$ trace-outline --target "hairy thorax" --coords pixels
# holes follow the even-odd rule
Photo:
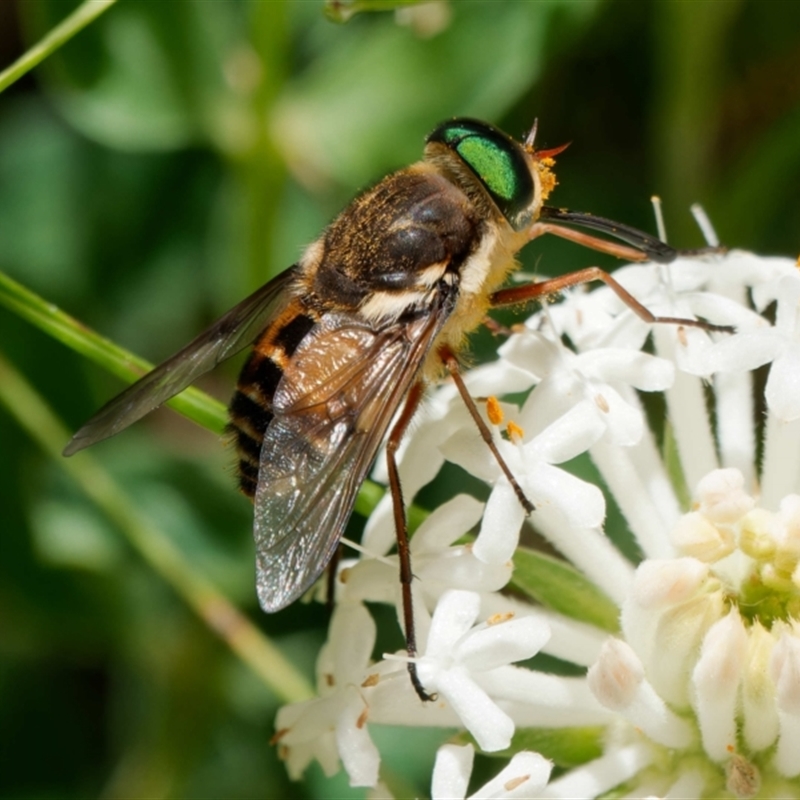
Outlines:
[[[323,312],[337,310],[352,312],[378,327],[411,315],[424,314],[435,307],[437,294],[444,290],[455,290],[456,303],[438,336],[423,370],[428,379],[439,373],[435,350],[442,343],[457,351],[464,346],[466,335],[480,324],[490,305],[490,294],[500,286],[515,263],[514,254],[520,246],[519,237],[499,215],[491,215],[436,168],[424,162],[392,174],[355,200],[307,251],[301,263],[302,297]]]

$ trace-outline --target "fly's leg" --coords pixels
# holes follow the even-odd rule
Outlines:
[[[410,389],[402,412],[389,435],[386,448],[389,484],[391,494],[400,568],[400,577],[407,652],[409,657],[408,670],[412,684],[421,701],[433,701],[437,697],[426,692],[418,676],[415,659],[417,652],[416,635],[413,612],[413,604],[411,588],[413,577],[411,566],[407,521],[396,458],[397,449],[420,402],[423,394],[423,383],[417,382]]]
[[[528,238],[533,239],[545,233],[556,235],[587,247],[611,254],[621,258],[636,261],[652,260],[658,263],[669,263],[682,256],[689,257],[713,254],[721,254],[727,251],[725,247],[707,247],[696,249],[677,249],[651,235],[625,224],[588,213],[571,211],[567,209],[544,206],[540,209],[539,220],[556,220],[556,223],[538,222],[531,226]],[[599,231],[627,243],[628,247],[563,227],[558,222]]]
[[[699,250],[678,250],[637,229],[592,215],[545,207],[540,217],[555,219],[599,230],[621,239],[629,244],[612,242],[550,222],[536,222],[529,230],[530,240],[549,233],[580,245],[624,259],[636,262],[651,260],[661,263],[668,263],[681,256],[724,252],[721,248],[706,248]],[[491,301],[493,307],[509,306],[528,302],[561,292],[567,288],[597,280],[604,282],[635,313],[647,323],[661,323],[695,327],[708,331],[734,333],[733,327],[714,324],[700,320],[655,315],[639,302],[608,273],[597,267],[590,267],[555,278],[500,290],[492,294]]]
[[[499,290],[492,294],[491,303],[493,307],[511,306],[543,298],[574,286],[598,280],[603,282],[638,316],[647,323],[661,323],[700,328],[704,330],[727,333],[733,333],[735,329],[731,326],[717,325],[701,320],[676,317],[655,315],[637,300],[608,273],[597,267],[590,267],[555,278]]]
[[[481,416],[475,403],[462,379],[458,362],[456,356],[448,346],[439,347],[438,353],[443,363],[452,377],[461,396],[481,435],[513,489],[520,503],[529,515],[534,509],[534,504],[528,499],[499,451],[489,428]]]
[[[494,337],[508,337],[524,330],[524,325],[507,326],[500,323],[487,315],[482,319],[482,324]]]
[[[410,555],[407,522],[396,458],[397,449],[422,398],[423,386],[419,381],[411,387],[402,412],[387,440],[387,459],[389,483],[393,504],[393,511],[399,558],[404,622],[409,660],[408,669],[411,681],[419,697],[424,701],[436,700],[436,696],[427,693],[419,678],[414,659],[417,654],[416,634],[414,622],[411,586],[413,578]],[[527,513],[534,511],[534,505],[526,496],[500,453],[489,429],[480,414],[462,379],[457,359],[449,347],[440,347],[437,353],[452,376],[460,394],[482,437],[490,449]]]
[[[335,605],[336,582],[338,567],[341,560],[342,552],[342,546],[341,542],[334,552],[327,568],[326,603],[327,610],[332,611]]]

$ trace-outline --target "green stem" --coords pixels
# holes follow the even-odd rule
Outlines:
[[[116,0],[86,0],[79,7],[53,29],[35,45],[27,50],[19,59],[0,73],[0,93],[36,66],[80,31],[116,2]]]
[[[0,304],[32,323],[68,347],[87,357],[112,373],[131,383],[152,369],[153,365],[98,334],[6,275],[0,271]],[[169,405],[193,421],[217,434],[223,433],[227,421],[226,409],[223,404],[196,388],[191,387],[169,401]]]
[[[83,490],[121,530],[150,566],[169,583],[211,630],[222,639],[241,660],[248,665],[270,690],[284,702],[296,702],[313,696],[313,689],[267,637],[254,626],[213,583],[199,574],[163,532],[154,526],[137,508],[134,502],[102,467],[87,453],[68,459],[61,458],[60,445],[68,436],[66,428],[25,379],[0,355],[0,401],[28,434],[68,473],[73,477]]]

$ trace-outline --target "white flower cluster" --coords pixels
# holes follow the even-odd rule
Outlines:
[[[623,267],[614,276],[654,314],[704,319],[736,328],[734,334],[711,334],[698,328],[645,324],[607,288],[571,292],[564,302],[536,313],[499,348],[499,360],[465,373],[473,397],[500,397],[529,392],[523,404],[492,403],[487,418],[501,454],[535,509],[527,521],[620,608],[620,631],[615,635],[504,593],[526,513],[476,429],[452,384],[432,394],[422,419],[403,446],[400,469],[407,502],[436,475],[446,458],[491,486],[487,504],[460,494],[431,513],[411,539],[419,678],[436,701],[420,702],[407,676],[405,652],[373,661],[376,627],[365,603],[393,603],[402,619],[390,501],[385,496],[367,523],[361,559],[342,566],[337,584],[337,605],[317,668],[319,698],[280,709],[277,738],[291,775],[297,778],[314,758],[331,775],[343,764],[353,786],[379,786],[380,755],[368,732],[371,724],[465,728],[483,752],[507,750],[516,730],[600,726],[604,731],[602,756],[563,771],[548,784],[551,763],[537,754],[521,752],[474,797],[595,797],[614,788],[624,797],[788,796],[800,797],[800,282],[800,280],[800,272],[791,260],[733,252],[727,255]],[[606,503],[602,490],[560,466],[587,451],[621,512],[643,560],[636,569],[604,533]],[[431,784],[433,797],[465,797],[473,755],[472,747],[442,746]],[[586,677],[566,678],[515,665],[541,651],[590,669]],[[665,413],[649,417],[678,454],[663,458],[639,392],[663,392]],[[763,395],[757,394],[752,369],[770,363]],[[690,513],[681,504],[683,486],[697,487]]]

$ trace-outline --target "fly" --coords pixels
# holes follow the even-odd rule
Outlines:
[[[547,233],[632,261],[670,262],[679,256],[709,251],[678,251],[648,234],[603,218],[542,205],[556,182],[550,169],[556,151],[534,149],[535,128],[523,143],[484,122],[460,117],[441,124],[428,136],[423,160],[392,174],[355,199],[307,249],[300,261],[237,305],[193,341],[104,406],[66,445],[67,456],[117,433],[152,411],[221,361],[253,344],[230,405],[230,426],[238,452],[240,489],[253,501],[259,603],[266,612],[278,612],[305,593],[331,561],[353,508],[357,492],[382,442],[387,439],[388,474],[394,506],[410,677],[420,698],[431,699],[417,677],[407,527],[395,452],[429,382],[451,374],[479,429],[529,513],[533,508],[501,457],[460,376],[458,357],[469,333],[481,324],[490,308],[526,303],[587,281],[602,280],[643,320],[730,331],[698,320],[654,316],[604,271],[593,267],[543,282],[501,288],[515,265],[515,254],[532,239]],[[572,229],[570,225],[605,233],[620,241],[614,242]]]

